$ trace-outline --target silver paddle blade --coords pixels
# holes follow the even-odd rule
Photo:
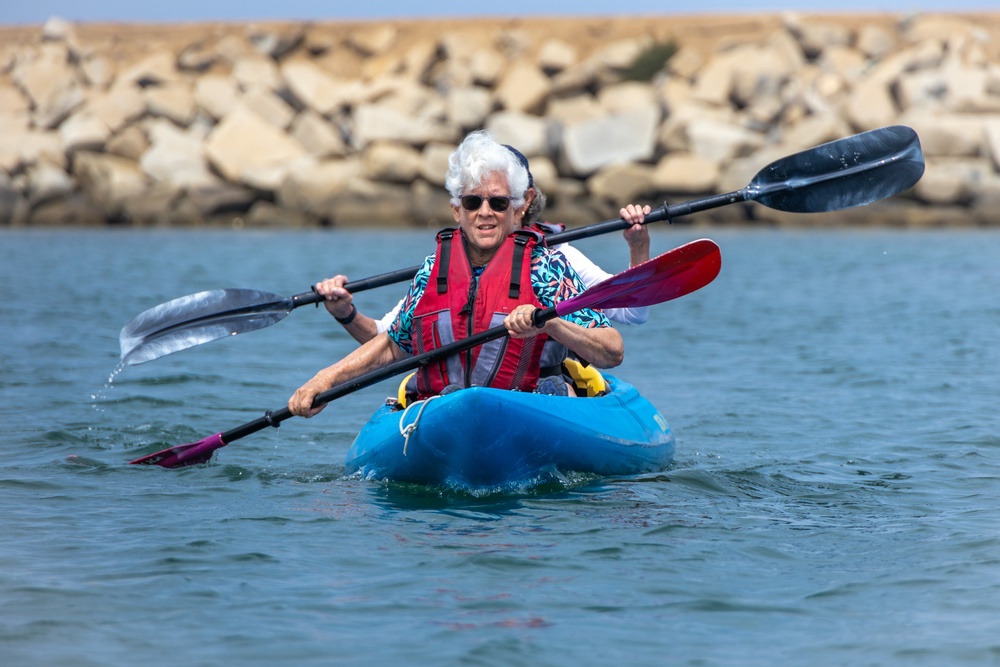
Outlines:
[[[245,289],[222,289],[201,292],[171,300],[141,313],[128,322],[120,332],[121,364],[136,365],[179,351],[221,338],[270,326],[285,318],[294,306],[292,300],[275,294]]]

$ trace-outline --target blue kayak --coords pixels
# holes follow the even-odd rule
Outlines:
[[[610,392],[596,398],[555,396],[475,387],[413,403],[403,410],[391,400],[375,412],[347,452],[346,467],[348,473],[359,472],[364,478],[469,489],[499,488],[534,482],[555,472],[566,473],[571,471],[604,475],[629,475],[663,470],[671,463],[675,442],[665,418],[631,385],[612,376],[605,376]]]

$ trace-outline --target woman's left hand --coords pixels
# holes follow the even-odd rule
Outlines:
[[[649,205],[641,206],[630,204],[620,210],[621,217],[627,222],[632,223],[624,232],[624,237],[630,247],[639,247],[644,245],[648,247],[649,241],[649,234],[647,225],[641,224],[647,214],[651,213],[651,208]]]
[[[313,417],[325,408],[325,404],[315,407],[312,406],[316,396],[329,388],[332,384],[322,379],[318,373],[316,376],[298,389],[288,401],[288,409],[293,415],[309,418]]]

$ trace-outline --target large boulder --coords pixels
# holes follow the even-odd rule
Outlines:
[[[392,140],[410,143],[415,146],[422,146],[431,142],[457,142],[461,128],[426,116],[414,116],[400,110],[389,104],[372,103],[359,105],[353,113],[354,131],[351,144],[358,150],[363,149],[368,143],[379,140]]]
[[[176,67],[176,57],[172,52],[164,50],[158,50],[122,70],[117,77],[117,84],[128,84],[143,87],[175,83],[179,81],[179,73]]]
[[[692,120],[687,127],[687,134],[691,153],[720,164],[736,158],[748,156],[765,145],[766,139],[762,134],[746,128],[738,124],[729,123],[707,118]]]
[[[563,150],[562,156],[569,171],[577,176],[586,176],[604,166],[616,163],[651,161],[655,153],[657,128],[662,114],[657,104],[647,104],[628,111],[581,123],[564,128],[562,136]]]
[[[495,90],[495,96],[502,108],[515,112],[537,112],[541,111],[552,86],[548,78],[534,62],[521,61],[510,66]]]
[[[308,154],[304,147],[286,133],[273,126],[254,112],[241,105],[218,124],[207,138],[205,151],[212,165],[230,182],[244,184],[266,190],[277,190],[290,164]]]
[[[420,175],[422,164],[421,153],[406,143],[390,141],[378,141],[370,144],[362,151],[361,160],[361,176],[374,181],[383,181],[399,183],[410,183]]]
[[[100,119],[112,133],[118,132],[127,125],[141,118],[146,112],[146,101],[141,90],[132,86],[115,86],[110,90],[93,92],[89,94],[85,106],[80,110]]]
[[[602,168],[587,180],[587,188],[593,198],[603,202],[618,203],[630,202],[654,195],[657,191],[653,184],[653,167],[649,165],[630,163],[615,163]]]
[[[85,91],[76,72],[69,62],[69,56],[64,45],[48,44],[29,56],[22,62],[18,62],[13,71],[13,80],[31,101],[31,113],[33,125],[41,129],[54,129],[77,108],[85,103]]]
[[[488,118],[485,127],[492,132],[497,141],[513,146],[529,158],[536,156],[546,156],[551,153],[549,142],[549,123],[546,119],[536,116],[518,112],[497,112]]]
[[[103,149],[111,134],[111,130],[101,117],[89,110],[85,110],[72,116],[61,124],[58,131],[64,152],[69,154],[82,149],[99,151]]]
[[[346,191],[351,180],[359,177],[361,170],[360,158],[355,157],[346,159],[320,160],[301,160],[291,166],[276,193],[276,201],[283,206],[308,213],[322,220],[331,220],[334,216],[334,207],[337,196]]]
[[[85,151],[81,151],[74,156],[72,173],[89,200],[110,220],[123,214],[126,201],[131,198],[142,197],[147,187],[148,182],[140,167],[136,162],[114,155]]]
[[[198,78],[193,90],[193,96],[196,107],[216,120],[222,119],[236,107],[240,93],[239,85],[233,76],[219,74],[209,74]]]
[[[349,150],[339,126],[310,110],[304,110],[295,117],[289,130],[289,134],[301,143],[311,155],[317,158],[336,157],[342,157],[347,155]]]
[[[197,133],[183,130],[165,120],[155,120],[148,123],[146,133],[150,141],[150,147],[141,157],[139,164],[145,174],[155,180],[178,189],[210,188],[220,185],[220,179],[209,170],[205,155],[204,139]]]
[[[48,131],[28,130],[10,134],[0,131],[0,171],[12,173],[28,167],[41,161],[47,161],[59,166],[65,166],[66,158],[59,133]]]
[[[703,193],[710,192],[716,189],[720,174],[719,163],[715,161],[696,155],[680,153],[674,153],[666,156],[660,160],[650,178],[653,186],[657,192],[694,193]]]
[[[20,188],[16,187],[2,170],[0,172],[0,226],[19,226],[25,224],[28,219],[30,208],[27,200]]]
[[[62,168],[47,162],[41,162],[34,165],[27,170],[27,194],[29,203],[33,207],[48,201],[64,198],[72,193],[76,188],[75,182]]]
[[[443,190],[446,174],[449,167],[449,157],[455,151],[456,145],[433,142],[426,145],[423,150],[421,156],[420,175],[426,182]]]
[[[316,65],[305,60],[295,60],[282,64],[281,75],[289,91],[297,103],[321,115],[333,113],[341,107],[356,102],[363,87],[359,82],[346,80],[329,75]]]
[[[169,83],[167,84],[147,87],[144,91],[147,113],[151,116],[165,118],[182,127],[186,127],[190,125],[194,118],[196,107],[195,99],[192,91],[186,83]]]
[[[488,89],[477,86],[464,86],[451,89],[447,95],[446,100],[447,119],[453,124],[464,129],[470,129],[481,127],[486,119],[493,110],[495,102],[493,95]]]

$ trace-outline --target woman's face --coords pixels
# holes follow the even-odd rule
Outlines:
[[[458,205],[452,205],[454,219],[464,232],[469,244],[470,258],[476,264],[482,264],[489,260],[501,245],[506,237],[516,229],[528,203],[516,210],[511,203],[511,194],[505,172],[493,172],[486,177],[479,186],[462,193],[463,202]],[[479,205],[475,210],[469,210],[466,205],[474,205],[477,197]],[[501,207],[506,199],[507,207],[502,211],[496,211],[495,207]]]

